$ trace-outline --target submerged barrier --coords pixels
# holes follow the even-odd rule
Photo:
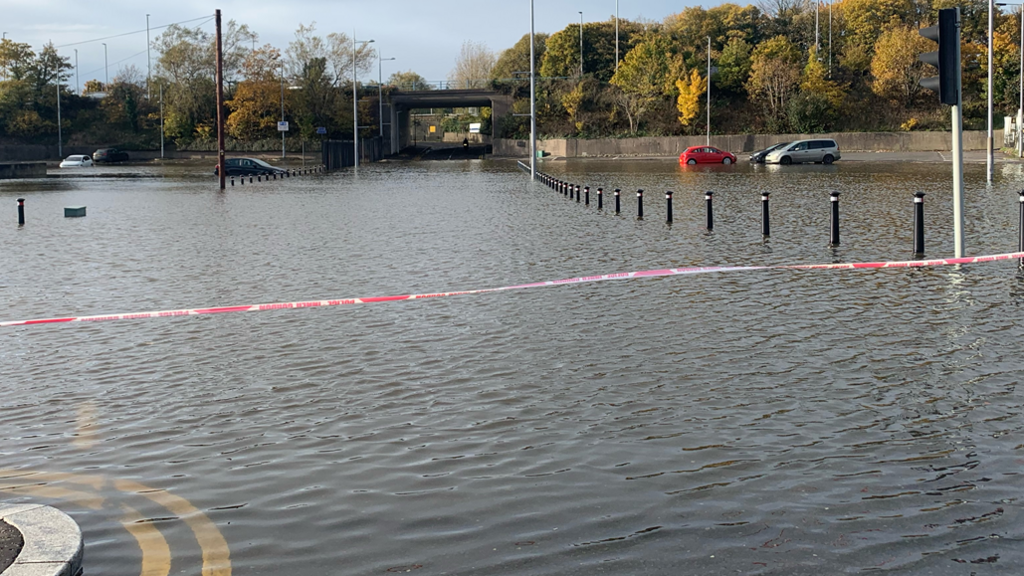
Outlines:
[[[659,269],[579,277],[492,288],[433,293],[273,303],[171,310],[104,315],[37,319],[0,322],[0,327],[8,327],[44,324],[89,322],[176,317],[241,312],[255,312],[389,302],[492,293],[517,290],[605,281],[714,273],[768,270],[831,270],[932,267],[949,265],[981,263],[1024,258],[1024,251],[1012,253],[971,257],[910,261],[829,264],[807,264],[764,266],[732,266],[698,267]]]

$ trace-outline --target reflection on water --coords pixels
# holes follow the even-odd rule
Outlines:
[[[128,527],[142,518],[169,542],[174,572],[197,573],[210,543],[187,508],[175,512],[130,481],[185,498],[224,534],[235,573],[307,574],[412,571],[425,574],[829,574],[877,569],[909,574],[1009,573],[1024,559],[1019,546],[1021,399],[1014,393],[1021,374],[1019,308],[1024,281],[1015,261],[954,268],[838,271],[780,270],[614,282],[371,306],[11,329],[0,332],[0,497],[57,503],[83,525],[90,574],[137,574],[145,555]],[[593,187],[675,191],[675,223],[667,227],[659,194],[652,194],[641,223],[628,193],[621,214],[588,208],[524,179],[513,163],[483,162],[378,165],[353,173],[297,178],[217,192],[205,167],[130,168],[157,177],[55,179],[0,184],[0,204],[26,195],[29,225],[0,228],[5,254],[0,279],[6,319],[478,288],[573,276],[671,266],[890,260],[911,257],[912,192],[926,190],[928,257],[952,252],[951,204],[943,165],[847,163],[828,167],[678,167],[673,161],[548,162],[542,170]],[[968,253],[999,253],[1017,247],[1015,181],[1004,171],[995,186],[969,185]],[[843,245],[829,248],[829,195],[842,191]],[[772,237],[761,242],[759,193],[772,191]],[[704,190],[715,190],[715,232],[704,231]],[[87,219],[63,219],[63,205],[88,205]],[[982,167],[968,166],[968,182],[981,182]]]

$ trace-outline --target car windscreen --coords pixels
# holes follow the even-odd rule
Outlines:
[[[273,166],[261,160],[257,159],[251,159],[253,163],[254,163],[259,166],[267,168],[274,168]]]
[[[768,151],[780,150],[781,149],[789,144],[789,142],[782,142],[784,143],[779,143],[768,148]]]

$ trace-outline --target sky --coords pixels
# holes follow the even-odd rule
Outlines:
[[[225,23],[230,20],[247,25],[259,35],[259,45],[268,43],[283,50],[293,38],[297,25],[315,22],[318,34],[324,36],[331,32],[343,32],[358,39],[372,39],[382,58],[397,58],[382,65],[385,80],[392,72],[412,70],[431,81],[446,80],[465,40],[482,43],[497,54],[511,46],[530,29],[530,0],[291,0],[287,2],[259,0],[225,0],[218,2],[187,0],[154,2],[123,0],[108,0],[102,3],[72,4],[64,0],[0,0],[3,16],[0,20],[0,31],[14,41],[30,44],[35,52],[51,40],[74,67],[77,48],[78,80],[73,74],[69,82],[72,88],[91,79],[113,78],[123,66],[134,65],[145,75],[147,70],[146,39],[147,13],[151,29],[150,37],[155,39],[165,25],[200,18],[188,24],[214,32],[213,13],[219,7]],[[552,33],[579,21],[582,10],[584,22],[609,20],[615,13],[616,0],[535,0],[536,31]],[[720,3],[689,0],[618,0],[620,18],[659,21],[692,5],[712,6]],[[138,33],[102,40],[98,39],[134,32]],[[107,63],[105,67],[103,41],[107,46]]]

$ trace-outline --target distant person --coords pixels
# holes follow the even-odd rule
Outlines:
[[[464,138],[463,142],[462,143],[464,150],[468,150],[469,144],[468,138]]]

